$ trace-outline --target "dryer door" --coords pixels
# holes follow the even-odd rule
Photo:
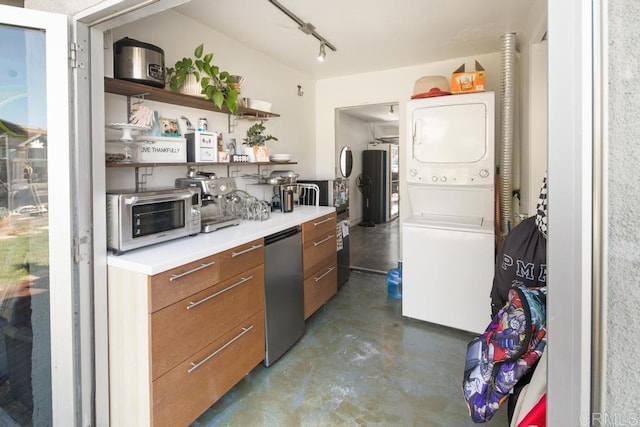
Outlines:
[[[416,161],[423,163],[451,163],[456,164],[477,162],[485,156],[487,150],[486,137],[486,104],[470,104],[466,105],[448,105],[415,109],[413,116],[414,125],[413,144],[413,156]]]

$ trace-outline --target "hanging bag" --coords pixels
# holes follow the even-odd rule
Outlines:
[[[546,287],[534,288],[519,286],[510,289],[508,301],[493,319],[483,334],[471,341],[468,345],[462,385],[463,393],[472,420],[477,423],[489,421],[504,402],[517,382],[535,366],[546,346]]]

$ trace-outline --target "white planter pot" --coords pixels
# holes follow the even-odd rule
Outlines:
[[[203,97],[204,96],[201,92],[202,88],[200,83],[193,74],[189,74],[186,79],[184,84],[180,87],[179,92],[184,94]]]
[[[249,162],[256,162],[256,158],[255,153],[253,149],[253,147],[245,146],[244,147],[244,154],[246,154],[248,156],[249,160]]]

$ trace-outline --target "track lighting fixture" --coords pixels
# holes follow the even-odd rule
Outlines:
[[[318,53],[317,59],[319,62],[323,62],[325,60],[326,56],[325,44],[321,42],[320,46],[319,55]]]
[[[322,63],[326,57],[326,49],[327,47],[333,51],[337,51],[336,47],[315,31],[315,26],[309,22],[305,22],[281,4],[276,0],[267,0],[296,23],[297,23],[299,29],[304,33],[308,35],[311,35],[321,42],[320,49],[317,59]]]

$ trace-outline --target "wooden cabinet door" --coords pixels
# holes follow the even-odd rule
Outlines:
[[[152,313],[205,289],[217,283],[220,279],[220,255],[213,255],[150,277],[149,282],[151,299],[149,311]]]
[[[152,423],[155,427],[170,426],[187,426],[192,422],[264,359],[265,350],[264,311],[260,311],[231,329],[217,340],[213,342],[154,381],[152,385]]]
[[[334,295],[337,293],[337,263],[333,262],[324,266],[313,274],[308,277],[304,282],[304,316],[306,320],[309,317],[330,299]]]

